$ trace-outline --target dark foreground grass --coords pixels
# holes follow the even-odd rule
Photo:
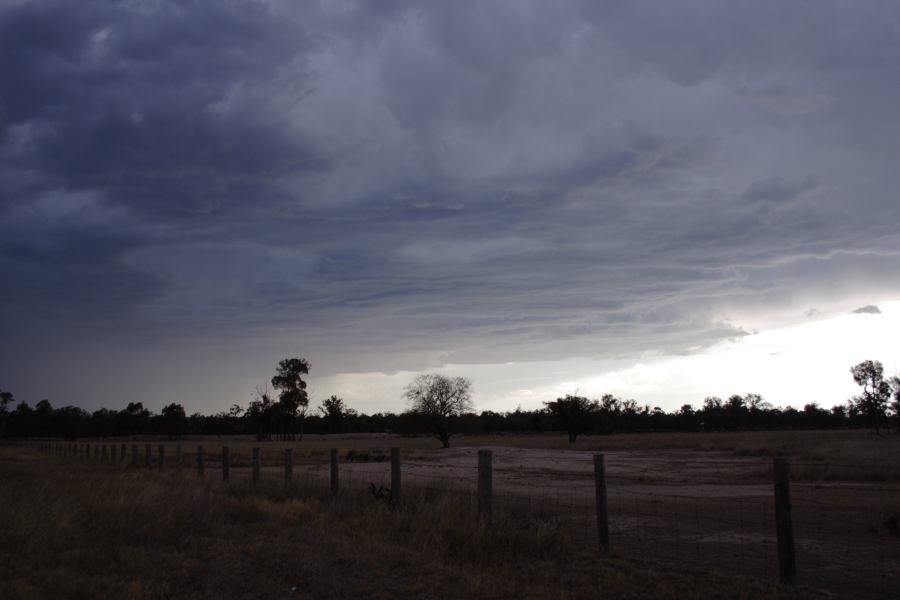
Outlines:
[[[770,584],[701,573],[677,573],[614,558],[600,559],[593,548],[577,547],[550,522],[503,522],[489,532],[476,521],[469,503],[435,493],[409,497],[404,509],[394,513],[368,495],[347,493],[337,502],[316,494],[289,493],[276,484],[253,490],[242,484],[223,486],[211,477],[202,482],[187,474],[160,474],[67,462],[24,449],[0,449],[0,598],[583,598],[746,598],[809,597],[809,593],[788,592]]]

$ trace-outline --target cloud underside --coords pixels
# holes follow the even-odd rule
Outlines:
[[[881,314],[881,311],[878,306],[872,305],[867,305],[856,309],[852,311],[854,315],[855,314]]]
[[[608,356],[651,350],[686,353],[748,332],[730,316],[791,308],[799,318],[810,304],[869,294],[873,298],[898,292],[898,171],[887,157],[900,155],[900,103],[898,6],[891,1],[862,8],[837,2],[799,8],[788,3],[656,5],[621,3],[307,3],[253,2],[13,2],[0,10],[0,270],[4,275],[0,322],[6,339],[24,339],[50,329],[81,336],[151,340],[273,339],[338,366],[343,355],[354,364],[333,370],[426,368],[440,364]]]

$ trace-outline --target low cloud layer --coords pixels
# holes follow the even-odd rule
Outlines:
[[[853,314],[881,314],[881,310],[877,306],[873,305],[867,305],[862,307],[858,308],[853,311],[852,310]]]
[[[89,0],[0,3],[0,257],[4,284],[0,302],[0,375],[6,388],[88,404],[128,389],[155,406],[165,390],[222,368],[215,392],[185,400],[216,407],[230,388],[243,397],[254,369],[264,381],[275,358],[292,353],[310,357],[316,374],[415,371],[444,365],[581,358],[614,359],[638,352],[692,353],[789,314],[802,319],[804,308],[897,297],[900,274],[897,193],[900,177],[893,158],[900,155],[900,37],[896,2],[747,3],[511,2],[119,2]],[[34,380],[48,360],[64,369],[66,385]],[[171,366],[174,360],[196,364],[193,375]]]

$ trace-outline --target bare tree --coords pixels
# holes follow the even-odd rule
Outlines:
[[[432,373],[418,375],[405,389],[405,397],[410,404],[412,411],[422,416],[425,420],[429,433],[439,440],[445,449],[449,447],[449,441],[452,434],[452,419],[473,410],[471,399],[472,382],[466,377],[448,377],[440,374]]]

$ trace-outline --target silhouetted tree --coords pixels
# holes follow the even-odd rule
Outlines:
[[[544,404],[549,413],[553,415],[559,425],[567,431],[570,444],[575,443],[579,435],[590,430],[592,417],[600,411],[600,405],[598,401],[592,401],[585,397],[567,394],[567,395],[554,401],[545,402]]]
[[[82,435],[90,419],[90,415],[81,408],[72,406],[67,406],[55,410],[53,416],[53,422],[55,435],[69,439],[74,439]]]
[[[187,424],[187,418],[185,410],[183,406],[175,403],[171,403],[163,408],[161,412],[166,433],[171,438],[180,438],[184,431]]]
[[[115,416],[115,412],[105,408],[101,408],[91,414],[89,425],[91,434],[96,437],[105,437],[113,433]]]
[[[718,428],[722,426],[723,416],[723,402],[721,398],[714,396],[709,396],[704,399],[703,407],[701,411],[703,420],[702,425],[707,428]]]
[[[307,383],[301,378],[309,373],[310,366],[309,362],[302,358],[290,358],[281,360],[271,381],[274,388],[280,391],[279,396],[279,407],[282,419],[286,422],[283,432],[285,438],[295,439],[295,424],[299,416],[300,428],[300,440],[303,436],[303,422],[308,404],[308,396],[306,391]]]
[[[343,400],[335,395],[333,395],[322,401],[322,405],[319,407],[319,411],[328,423],[329,434],[339,432],[343,420],[347,417],[356,415],[355,411],[346,407]]]
[[[33,426],[35,434],[41,436],[53,436],[53,409],[51,403],[46,398],[36,403],[33,414]]]
[[[744,397],[734,394],[729,397],[724,406],[724,410],[727,417],[727,423],[730,428],[741,428],[745,426],[747,421],[746,417],[748,413]]]
[[[33,415],[33,410],[26,402],[22,401],[17,404],[15,409],[10,416],[10,428],[13,435],[22,436],[35,436],[35,431]]]
[[[419,374],[405,389],[404,395],[411,406],[412,412],[421,418],[427,431],[441,442],[444,448],[448,448],[452,430],[452,419],[472,410],[471,395],[472,383],[467,377],[449,377],[439,374]]]
[[[0,390],[0,437],[5,436],[7,431],[9,416],[9,405],[15,401],[12,392]]]
[[[257,388],[255,395],[255,399],[250,402],[244,416],[250,421],[256,432],[257,439],[270,439],[273,428],[273,412],[275,403],[269,395],[267,389],[262,389]]]
[[[142,434],[147,432],[150,419],[150,411],[144,408],[142,402],[129,402],[125,408],[117,413],[114,418],[116,425],[117,433],[134,436]]]
[[[884,380],[883,367],[880,361],[866,360],[850,368],[851,375],[856,383],[863,387],[863,393],[850,399],[866,417],[875,428],[876,434],[880,434],[879,425],[879,420],[883,418],[887,424],[885,412],[890,398],[891,391],[889,383]]]

